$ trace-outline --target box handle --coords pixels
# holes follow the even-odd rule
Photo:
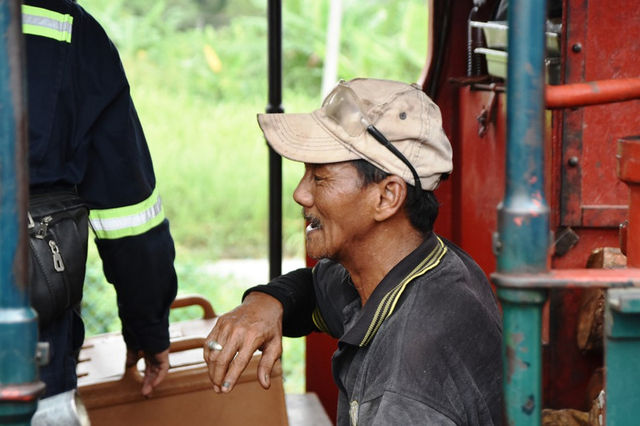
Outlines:
[[[210,302],[204,297],[195,293],[194,295],[186,295],[177,297],[172,304],[170,309],[173,309],[197,305],[202,307],[203,311],[203,319],[210,319],[216,317],[215,312]]]

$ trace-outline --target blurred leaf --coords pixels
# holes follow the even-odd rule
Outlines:
[[[205,44],[203,47],[205,58],[208,65],[212,72],[216,73],[220,72],[222,68],[222,64],[215,50],[209,44]]]

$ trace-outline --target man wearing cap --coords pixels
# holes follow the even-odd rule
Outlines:
[[[274,279],[270,284],[248,289],[241,305],[220,318],[205,343],[204,354],[215,391],[229,392],[256,349],[263,350],[257,377],[267,389],[272,366],[282,353],[281,335],[298,336],[321,330],[340,340],[332,361],[334,379],[339,388],[338,425],[413,425],[417,424],[484,425],[501,424],[501,321],[495,298],[483,271],[465,252],[431,231],[439,207],[432,190],[452,171],[451,146],[443,131],[439,109],[417,86],[387,80],[357,79],[339,83],[320,108],[309,114],[259,114],[258,121],[270,146],[284,157],[305,163],[305,173],[292,196],[301,205],[308,224],[306,231],[306,254],[320,260],[313,269],[303,268]]]

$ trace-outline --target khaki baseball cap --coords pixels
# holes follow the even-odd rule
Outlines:
[[[370,134],[367,130],[367,125],[373,125],[401,152],[412,165],[419,176],[423,190],[434,190],[438,186],[441,175],[452,172],[452,147],[442,128],[440,108],[417,86],[395,81],[375,79],[357,78],[347,82],[341,81],[325,99],[321,108],[309,113],[288,113],[258,114],[258,121],[266,139],[272,148],[282,156],[292,160],[307,163],[322,164],[364,159],[386,172],[400,176],[410,185],[414,185],[414,178],[408,166]]]

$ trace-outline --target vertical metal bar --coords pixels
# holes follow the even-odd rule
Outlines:
[[[544,196],[544,110],[545,0],[516,0],[510,2],[508,14],[507,131],[505,198],[498,207],[497,266],[499,272],[511,274],[544,272],[548,270],[550,240],[549,235],[549,209]],[[541,310],[547,294],[536,288],[517,290],[501,288],[497,292],[503,306],[503,338],[504,398],[507,425],[539,425],[541,420],[541,379],[542,375],[541,350]]]
[[[542,400],[541,367],[541,307],[547,297],[545,290],[516,290],[504,288],[499,288],[498,293],[501,303],[503,318],[503,391],[506,419],[506,425],[527,425],[536,426],[540,425]]]
[[[281,274],[282,262],[282,158],[269,146],[269,277],[273,278]],[[282,39],[281,0],[268,0],[268,78],[269,92],[266,113],[280,113],[284,112],[282,105]]]
[[[506,180],[505,197],[499,208],[500,254],[498,258],[498,270],[505,272],[537,272],[547,270],[549,241],[549,210],[544,197],[543,161],[544,157],[544,108],[545,0],[522,0],[509,3],[507,98],[507,129]]]
[[[31,418],[37,407],[37,398],[43,386],[37,379],[36,351],[37,339],[37,317],[29,305],[27,289],[26,214],[27,172],[26,151],[26,92],[24,82],[24,61],[22,52],[21,5],[19,0],[0,0],[0,297],[0,425],[29,425]]]

